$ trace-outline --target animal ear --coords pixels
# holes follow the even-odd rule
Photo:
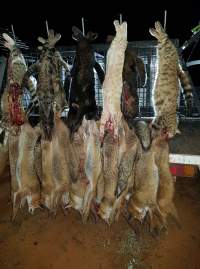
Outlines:
[[[79,41],[82,37],[83,39],[83,33],[75,26],[73,26],[72,29],[73,35],[72,33],[72,37],[75,41]]]
[[[155,24],[155,28],[157,32],[160,32],[165,33],[165,31],[160,22],[158,21],[156,21]]]
[[[15,42],[10,36],[5,33],[3,33],[3,38],[5,39],[4,46],[9,49],[11,50],[13,47],[15,43]]]
[[[78,110],[80,107],[78,104],[74,103],[71,104],[74,109]]]
[[[53,38],[53,39],[48,42],[52,45],[50,46],[55,46],[56,43],[60,40],[61,36],[60,34],[56,34]]]
[[[54,38],[56,39],[56,42],[61,39],[61,34],[57,33]]]
[[[121,24],[121,28],[122,28],[124,32],[127,32],[127,22],[125,21]]]
[[[113,41],[114,37],[113,35],[108,35],[106,39],[106,43],[110,43],[109,44]]]
[[[53,29],[49,29],[48,33],[49,31],[48,36],[49,39],[53,39],[54,37],[54,30]]]
[[[43,44],[47,43],[45,42],[47,41],[43,38],[41,37],[38,37],[38,41]]]
[[[176,134],[181,134],[181,132],[178,128],[176,131]]]
[[[86,36],[87,39],[91,41],[95,41],[93,40],[97,39],[98,35],[97,33],[92,33],[94,32],[89,31]]]
[[[118,20],[115,20],[113,23],[115,27],[116,31],[116,33],[119,29],[119,27],[120,25]]]
[[[149,31],[151,35],[158,39],[159,38],[158,33],[156,30],[157,29],[151,28],[149,28]]]

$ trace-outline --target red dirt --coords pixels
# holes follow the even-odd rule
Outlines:
[[[170,221],[168,233],[163,235],[159,238],[155,238],[147,232],[146,228],[142,230],[142,234],[140,239],[136,239],[135,234],[122,216],[119,221],[110,227],[102,222],[95,224],[91,218],[87,224],[82,224],[80,214],[70,209],[66,216],[60,211],[56,217],[48,216],[47,211],[37,211],[33,216],[28,214],[25,208],[18,213],[15,223],[10,222],[11,211],[10,190],[10,178],[8,172],[4,178],[0,178],[0,269],[55,269],[59,268],[82,269],[154,269],[171,269],[175,268],[188,269],[200,269],[200,178],[196,179],[178,179],[176,183],[176,203],[181,220],[182,228],[178,229],[174,223]]]

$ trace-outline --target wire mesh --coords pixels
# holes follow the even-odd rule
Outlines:
[[[146,86],[138,88],[139,104],[139,117],[153,117],[154,113],[151,96],[152,96],[152,91],[156,75],[157,65],[157,55],[156,50],[157,46],[156,41],[134,41],[127,44],[132,47],[135,51],[138,56],[143,60],[146,69],[147,77]],[[108,49],[108,45],[104,44],[94,44],[93,47],[95,51],[95,58],[104,70],[106,65],[106,54]],[[57,47],[62,56],[69,66],[72,66],[75,54],[75,47],[69,47],[64,46],[60,47]],[[97,75],[96,71],[94,69],[95,81],[95,95],[96,101],[98,108],[98,112],[101,113],[102,109],[103,102],[102,95],[102,88]],[[180,85],[180,95],[178,99],[178,107],[177,112],[180,118],[187,118],[187,112],[181,88]],[[35,50],[28,49],[24,55],[28,66],[35,62],[39,57],[39,52]],[[200,108],[198,108],[196,103],[194,99],[193,105],[193,109],[191,118],[200,119]],[[25,91],[24,96],[23,104],[26,109],[30,101],[30,98],[27,91]],[[64,71],[62,80],[63,84],[67,75]],[[173,41],[177,48],[179,43],[177,39],[173,40]],[[197,94],[200,101],[200,89],[198,89]],[[66,113],[63,115],[66,115],[67,111],[66,109]]]

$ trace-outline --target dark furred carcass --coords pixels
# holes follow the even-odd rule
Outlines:
[[[125,57],[123,71],[123,87],[122,94],[121,109],[124,116],[130,128],[134,127],[133,126],[134,120],[137,115],[138,117],[139,109],[139,104],[138,91],[137,93],[138,88],[144,86],[146,82],[146,73],[144,64],[142,59],[136,56],[133,49],[129,47],[128,46],[125,52]]]
[[[99,77],[101,84],[104,79],[104,73],[99,64],[95,61],[95,57],[93,49],[90,42],[97,38],[97,34],[90,32],[85,36],[82,33],[75,25],[72,29],[73,33],[72,37],[77,41],[76,54],[72,70],[71,71],[71,78],[72,76],[71,86],[69,90],[69,109],[67,121],[67,124],[71,132],[72,133],[77,131],[82,122],[84,114],[87,120],[97,119],[98,115],[97,107],[95,97],[95,87],[94,68],[95,68]]]

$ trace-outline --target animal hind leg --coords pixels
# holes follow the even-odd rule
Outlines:
[[[83,223],[86,223],[89,215],[91,203],[94,196],[94,192],[93,188],[90,183],[89,183],[86,189],[86,191],[84,197],[83,206],[83,210],[82,215]]]
[[[148,213],[150,224],[150,232],[152,233],[156,233],[158,235],[162,230],[166,230],[167,225],[166,222],[166,221],[160,210],[158,206],[156,206],[154,207],[149,209]]]
[[[13,210],[12,217],[12,221],[13,223],[15,219],[18,211],[20,207],[21,200],[21,196],[20,193],[14,193],[13,196]]]

